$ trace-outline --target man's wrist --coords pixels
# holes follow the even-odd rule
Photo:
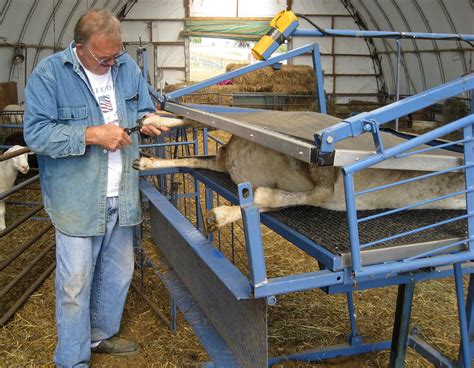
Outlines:
[[[86,128],[85,135],[85,141],[86,145],[91,145],[96,143],[97,137],[96,131],[95,127],[90,126]]]

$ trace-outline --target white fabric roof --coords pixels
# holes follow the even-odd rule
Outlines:
[[[117,14],[121,11],[127,14],[124,26],[127,40],[136,41],[137,32],[142,34],[144,42],[156,41],[164,51],[158,54],[156,62],[158,69],[167,49],[173,61],[169,66],[164,66],[165,73],[173,74],[182,79],[184,75],[185,43],[179,35],[185,15],[184,1],[159,0],[0,0],[0,82],[14,81],[18,83],[20,101],[25,79],[42,58],[67,46],[72,39],[73,27],[79,16],[89,8],[104,7]],[[456,33],[474,34],[473,0],[292,0],[291,4],[294,10],[307,15],[326,28],[340,28],[398,31]],[[338,53],[373,55],[374,66],[363,58],[345,58],[341,55],[334,64],[328,55],[323,57],[324,67],[331,73],[343,74],[337,86],[350,92],[383,90],[391,94],[395,94],[396,48],[395,40],[373,39],[372,47],[367,47],[364,40],[336,39],[332,47],[330,39],[315,39],[321,44],[322,52],[328,51]],[[403,58],[400,86],[400,94],[412,94],[450,80],[472,71],[473,48],[465,42],[446,41],[400,40]],[[271,16],[289,3],[284,0],[190,0],[190,16],[237,16],[253,17]],[[18,45],[24,45],[25,63],[15,66],[10,62]],[[144,25],[132,20],[153,20],[151,34]],[[227,4],[225,15],[215,12],[223,2]],[[372,76],[357,78],[354,74],[370,72]],[[302,21],[302,27],[309,28],[309,24]],[[334,14],[339,14],[340,18],[332,18]],[[329,81],[327,89],[333,88]],[[335,19],[335,24],[331,25],[331,19]],[[312,42],[306,39],[300,42]]]

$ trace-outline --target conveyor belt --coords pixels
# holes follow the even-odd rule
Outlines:
[[[349,261],[350,248],[346,212],[329,210],[317,207],[307,206],[299,206],[268,213],[273,218],[290,227],[330,252],[335,256],[343,257],[342,265],[346,265]],[[439,247],[442,239],[465,238],[467,229],[466,220],[459,220],[436,228],[416,233],[390,241],[382,243],[365,251],[367,255],[364,264],[390,260],[421,253],[429,249]],[[396,234],[415,229],[465,214],[466,211],[421,209],[407,211],[361,223],[359,229],[360,243],[364,244]],[[237,193],[237,188],[227,174],[204,170],[196,170],[229,191]],[[386,210],[367,210],[358,212],[359,219]],[[380,249],[385,253],[381,254]]]

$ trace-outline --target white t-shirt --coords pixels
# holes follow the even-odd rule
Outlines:
[[[96,99],[101,109],[106,124],[113,124],[118,125],[118,119],[116,99],[111,70],[110,68],[107,73],[103,75],[97,75],[89,71],[81,62],[78,57],[79,64],[80,62],[89,80]],[[122,163],[121,150],[117,150],[114,152],[108,151],[108,170],[107,193],[107,197],[118,196],[120,181],[122,170]],[[76,50],[74,47],[74,51],[76,54]]]

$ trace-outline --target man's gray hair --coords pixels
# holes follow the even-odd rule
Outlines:
[[[74,32],[74,42],[82,44],[86,44],[90,39],[93,34],[98,33],[106,36],[118,44],[122,44],[122,30],[120,21],[107,9],[92,9],[83,14],[75,25]]]

